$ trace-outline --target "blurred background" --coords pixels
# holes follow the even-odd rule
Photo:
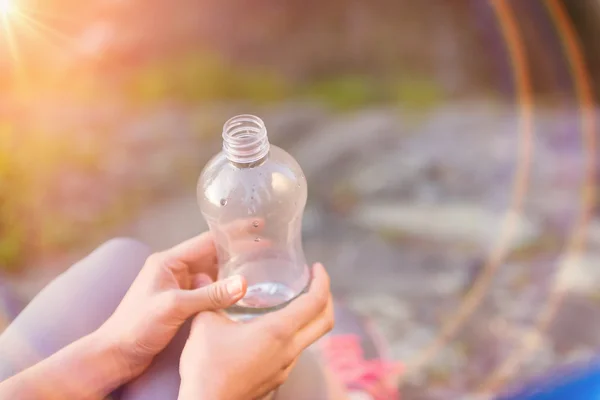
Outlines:
[[[600,0],[424,1],[398,0],[357,1],[223,0],[0,0],[0,288],[26,301],[64,269],[108,238],[118,235],[133,235],[159,250],[206,229],[195,200],[195,184],[204,163],[219,150],[222,123],[237,113],[253,113],[265,119],[271,142],[294,154],[306,173],[310,189],[302,233],[308,258],[324,262],[332,276],[334,296],[345,299],[353,310],[370,319],[390,343],[390,356],[407,365],[400,386],[405,399],[482,398],[558,366],[591,359],[600,345],[600,225],[595,194],[598,109],[595,100],[600,91]],[[6,300],[0,320],[8,321],[14,306]]]

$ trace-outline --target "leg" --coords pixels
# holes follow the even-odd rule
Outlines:
[[[190,323],[186,322],[178,332],[174,338],[161,353],[156,356],[151,364],[143,374],[122,388],[121,396],[121,400],[152,400],[156,399],[173,400],[177,399],[180,385],[179,364],[180,357],[189,334],[190,328]]]
[[[148,247],[132,239],[114,239],[106,243],[58,277],[42,290],[7,328],[0,336],[0,382],[47,357],[76,340],[94,331],[112,314],[151,252]]]

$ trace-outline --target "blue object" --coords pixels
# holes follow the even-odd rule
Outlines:
[[[600,400],[600,360],[594,360],[594,362],[588,364],[557,371],[540,379],[535,380],[508,395],[504,395],[497,398],[497,400],[596,400]]]

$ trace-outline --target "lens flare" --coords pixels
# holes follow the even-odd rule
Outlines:
[[[13,4],[11,0],[0,0],[0,15],[4,16],[8,16],[13,10],[14,8]]]

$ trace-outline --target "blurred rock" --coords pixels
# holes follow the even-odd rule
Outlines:
[[[394,359],[403,360],[409,360],[419,354],[419,352],[424,350],[435,338],[436,334],[436,328],[428,326],[411,325],[404,333],[402,339],[394,341],[390,349],[391,354]]]
[[[195,196],[195,192],[191,192],[186,196],[182,196],[174,201],[169,201],[149,207],[135,219],[127,229],[127,234],[132,236],[151,246],[154,250],[158,251],[166,249],[180,242],[195,236],[207,230],[207,225],[202,216]]]
[[[420,179],[422,176],[422,171],[428,166],[428,160],[417,154],[403,154],[402,147],[389,147],[389,154],[385,153],[377,157],[358,160],[357,164],[352,171],[350,180],[352,188],[356,193],[366,197],[384,195],[393,193],[397,193],[398,197],[404,198],[410,195],[416,187],[423,183]]]
[[[587,244],[591,247],[596,250],[600,250],[600,220],[597,216],[596,218],[591,219],[588,223],[586,227],[587,237],[588,239]]]
[[[475,204],[457,204],[431,205],[417,203],[411,204],[403,203],[376,203],[359,206],[353,213],[352,218],[359,226],[375,231],[390,231],[402,234],[420,237],[436,241],[474,243],[486,249],[499,240],[500,233],[505,225],[505,220],[502,215],[488,211]],[[534,239],[538,233],[536,226],[524,218],[516,215],[507,215],[508,220],[513,223],[514,235],[510,238],[509,247],[515,247]]]
[[[375,316],[401,322],[408,320],[411,316],[411,311],[406,303],[394,296],[382,293],[366,293],[364,294],[358,294],[352,297],[349,301],[349,305],[356,311],[363,315]]]
[[[600,316],[598,312],[598,304],[592,301],[588,298],[580,294],[565,293],[560,304],[549,325],[547,331],[557,357],[570,357],[573,351],[581,351],[581,349],[587,349],[596,350],[600,345]]]
[[[557,262],[559,270],[556,280],[555,286],[556,290],[567,291],[575,293],[596,293],[600,292],[600,254],[574,254],[570,256],[565,256]]]
[[[370,110],[338,118],[327,122],[308,135],[290,151],[303,168],[308,180],[317,183],[318,180],[329,177],[338,171],[332,170],[332,166],[343,157],[352,159],[371,155],[376,156],[372,151],[384,148],[386,143],[385,139],[392,137],[400,128],[397,115],[390,110],[384,109],[380,110]]]
[[[287,149],[305,138],[325,123],[330,116],[324,108],[314,104],[305,103],[291,102],[271,107],[258,115],[264,120],[267,129],[270,142],[282,148]]]

